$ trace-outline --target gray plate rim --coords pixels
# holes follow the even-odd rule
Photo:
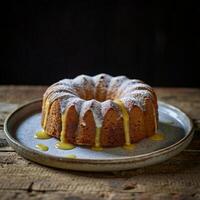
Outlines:
[[[35,99],[37,100],[30,101],[22,105],[9,114],[5,120],[4,125],[4,130],[6,138],[9,144],[20,154],[18,150],[19,149],[38,155],[42,158],[46,158],[51,159],[58,161],[70,161],[70,163],[84,163],[99,164],[104,163],[102,164],[121,163],[129,163],[135,161],[139,161],[148,159],[153,157],[157,157],[173,151],[186,142],[190,139],[192,139],[194,127],[193,123],[189,116],[179,108],[178,108],[167,103],[161,102],[163,101],[158,101],[158,105],[160,106],[160,105],[168,108],[177,112],[179,112],[184,115],[184,117],[188,119],[189,123],[189,130],[185,136],[177,142],[164,148],[147,153],[139,155],[131,156],[125,156],[122,158],[117,158],[95,159],[89,159],[79,158],[75,159],[71,158],[59,157],[51,155],[46,155],[41,152],[38,151],[23,145],[19,141],[12,137],[12,135],[8,130],[8,125],[11,118],[18,112],[22,109],[25,109],[26,107],[39,102],[42,102],[42,99]]]

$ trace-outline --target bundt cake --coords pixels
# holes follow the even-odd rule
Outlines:
[[[156,133],[157,128],[158,114],[157,98],[155,93],[150,86],[139,80],[131,80],[124,76],[113,77],[106,74],[100,74],[93,77],[85,75],[81,75],[73,79],[64,79],[54,84],[47,89],[43,96],[42,117],[42,126],[45,132],[49,135],[60,139],[60,145],[70,144],[73,145],[83,145],[90,146],[97,150],[103,147],[110,147],[123,146],[128,149],[132,144],[137,142]]]

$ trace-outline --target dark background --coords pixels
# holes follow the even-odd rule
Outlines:
[[[141,79],[154,86],[166,86],[199,87],[200,85],[198,70],[200,63],[200,32],[198,31],[200,23],[200,7],[191,1],[184,3],[184,1],[155,1],[147,3],[140,1],[119,1],[115,0],[111,1],[75,1],[42,1],[11,1],[1,6],[2,20],[1,42],[3,49],[0,70],[0,84],[50,84],[60,79],[68,77],[72,78],[80,74],[94,75],[103,72],[115,75],[126,75],[131,78],[136,78]]]

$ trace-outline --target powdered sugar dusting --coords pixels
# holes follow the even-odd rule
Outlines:
[[[105,115],[111,107],[113,109],[118,112],[120,111],[120,110],[117,104],[115,103],[111,100],[107,100],[103,102],[102,103],[102,115],[105,116]]]
[[[103,85],[103,87],[107,88],[110,82],[113,77],[107,74],[101,73],[103,74],[99,74],[93,77],[93,80],[96,87],[98,85],[101,84]]]
[[[85,75],[79,75],[81,76],[77,76],[72,82],[73,88],[78,92],[80,97],[85,98],[87,98],[87,93],[89,92],[93,98],[94,96],[94,83],[92,77]]]
[[[133,97],[124,97],[120,99],[123,103],[123,104],[128,111],[130,112],[133,107],[136,106],[140,108],[142,110],[144,110],[143,105],[144,104],[140,104],[142,103],[135,98]]]
[[[76,96],[72,94],[67,92],[55,92],[51,94],[50,94],[47,99],[48,99],[49,103],[51,103],[58,99],[63,99],[61,98],[65,97],[65,99],[72,98],[70,97],[74,97]]]
[[[107,93],[107,99],[114,99],[117,93],[119,88],[122,84],[122,83],[127,80],[129,79],[125,76],[116,76],[118,77],[113,77],[111,80],[107,90],[108,90]]]
[[[68,105],[68,106],[75,105],[76,110],[79,114],[80,113],[82,105],[85,101],[82,99],[77,97],[72,99],[71,99]]]
[[[121,94],[122,96],[127,93],[129,93],[136,90],[148,90],[152,92],[153,92],[153,90],[149,85],[142,83],[136,83],[134,84],[127,84],[127,85],[123,90]]]
[[[85,101],[75,96],[67,98],[65,97],[67,96],[63,96],[63,98],[61,100],[61,110],[63,114],[70,106],[74,105],[77,112],[78,113],[80,113],[82,103]]]
[[[95,100],[88,100],[90,101],[85,101],[82,105],[82,110],[81,108],[80,116],[83,117],[86,111],[87,112],[89,110],[91,110],[93,114],[94,119],[96,124],[96,127],[101,127],[102,125],[103,117],[101,111],[101,103]]]

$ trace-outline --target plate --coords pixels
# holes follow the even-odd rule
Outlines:
[[[55,148],[55,145],[58,140],[54,138],[51,138],[47,140],[43,140],[35,139],[34,136],[36,132],[42,129],[40,124],[41,116],[41,110],[42,100],[36,100],[20,107],[10,114],[5,121],[4,128],[7,140],[11,147],[14,148],[17,153],[30,160],[47,166],[66,169],[85,171],[104,171],[125,170],[143,167],[162,162],[181,152],[188,145],[192,138],[193,134],[193,125],[191,120],[184,112],[177,108],[168,104],[161,102],[158,103],[159,107],[159,132],[163,132],[165,140],[155,141],[149,138],[147,138],[135,144],[135,148],[131,150],[126,150],[120,147],[114,148],[106,148],[101,151],[95,151],[85,147],[77,147],[71,150],[62,150]],[[41,151],[35,147],[38,144],[44,144],[49,147],[49,151]],[[68,155],[75,155],[77,158],[69,158]]]

